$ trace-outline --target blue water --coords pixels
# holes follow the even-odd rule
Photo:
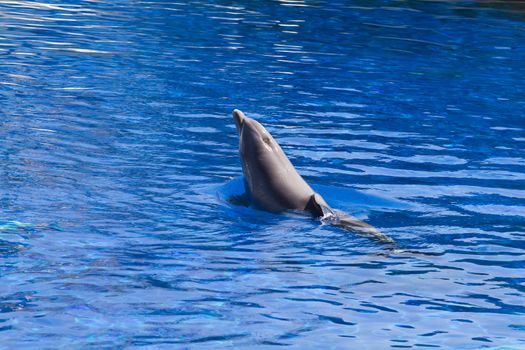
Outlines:
[[[516,1],[344,1],[338,0],[180,1],[55,1],[7,0],[0,5],[0,349],[180,349],[255,348],[332,349],[441,348],[447,349],[516,348],[525,346],[525,5]],[[223,194],[238,189],[241,169],[237,151],[238,138],[230,113],[238,107],[267,126],[304,177],[335,207],[357,215],[395,239],[403,250],[393,253],[380,244],[293,212],[277,215],[229,204]]]

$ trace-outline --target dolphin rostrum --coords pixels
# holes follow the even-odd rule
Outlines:
[[[394,243],[392,239],[371,226],[347,214],[331,208],[319,193],[315,192],[306,182],[297,171],[279,145],[265,128],[257,121],[244,115],[240,110],[235,109],[232,114],[239,134],[239,150],[243,169],[246,195],[249,203],[258,208],[272,212],[280,212],[288,210],[297,210],[306,211],[325,222],[340,226],[351,231],[369,236],[386,243]]]

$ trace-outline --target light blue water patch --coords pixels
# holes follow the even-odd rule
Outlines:
[[[17,221],[15,220],[8,220],[6,221],[0,221],[0,231],[6,231],[13,230],[21,228],[26,228],[34,226],[30,223]]]
[[[411,210],[412,207],[409,203],[394,199],[368,194],[364,192],[346,187],[331,186],[327,185],[311,184],[312,188],[323,196],[325,199],[332,207],[352,212],[359,210]]]
[[[245,193],[244,176],[240,176],[232,179],[226,182],[217,189],[217,194],[219,199],[226,202],[230,197],[237,196],[241,196]]]

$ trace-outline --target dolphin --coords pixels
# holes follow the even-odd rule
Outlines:
[[[366,235],[385,243],[395,243],[392,239],[371,226],[352,216],[331,208],[319,193],[315,192],[306,182],[297,171],[280,146],[266,129],[254,119],[247,117],[242,111],[235,109],[232,113],[239,135],[239,150],[244,176],[246,201],[257,208],[275,213],[290,210],[306,211],[323,222],[336,225],[357,233]]]

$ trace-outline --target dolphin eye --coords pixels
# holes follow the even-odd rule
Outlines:
[[[265,142],[268,146],[270,143],[270,138],[267,136],[263,136],[262,138],[263,142]]]

